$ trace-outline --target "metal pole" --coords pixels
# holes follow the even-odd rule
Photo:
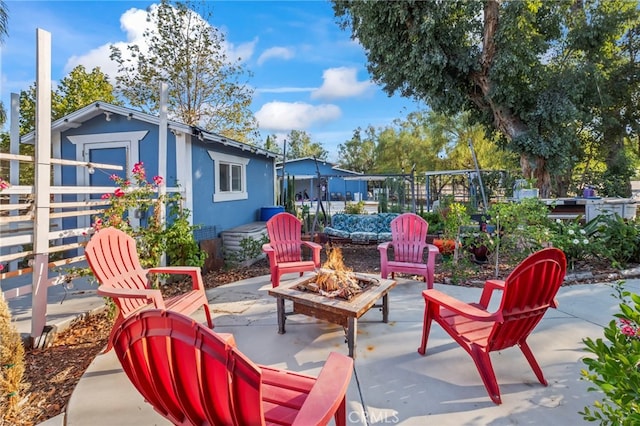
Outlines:
[[[487,201],[481,174],[475,151],[472,142],[471,138],[469,138],[468,143],[469,148],[471,152],[477,174],[483,202],[483,210],[482,208],[483,213],[486,213],[487,207]]]

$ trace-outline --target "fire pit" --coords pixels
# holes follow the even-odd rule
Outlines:
[[[340,298],[346,300],[350,300],[373,285],[379,285],[379,280],[372,277],[366,277],[356,274],[349,268],[344,265],[341,249],[336,247],[332,249],[327,247],[328,259],[317,272],[315,279],[298,284],[297,288],[302,291],[310,291],[331,298]]]
[[[380,308],[382,312],[382,319],[383,323],[388,323],[388,293],[397,283],[393,280],[380,278],[370,275],[353,272],[342,264],[342,255],[339,249],[328,250],[328,260],[316,273],[302,277],[292,281],[282,283],[277,287],[268,290],[269,294],[277,299],[278,333],[285,333],[285,321],[287,316],[291,314],[302,314],[343,326],[345,330],[349,356],[355,357],[355,350],[358,319],[374,307]],[[293,301],[293,312],[285,312],[285,300]]]

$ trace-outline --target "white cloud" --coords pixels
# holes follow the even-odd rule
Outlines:
[[[147,29],[154,31],[152,24],[147,21],[147,9],[130,8],[120,17],[120,28],[126,35],[126,41],[120,41],[112,43],[108,43],[98,47],[82,55],[70,57],[65,66],[64,73],[68,73],[78,65],[83,65],[89,71],[96,67],[98,67],[113,80],[117,72],[117,64],[110,59],[110,45],[113,45],[119,49],[124,59],[131,59],[127,47],[129,45],[138,45],[142,53],[148,53],[148,49],[143,34]],[[243,62],[247,61],[253,54],[258,38],[253,40],[236,46],[232,43],[225,40],[222,47],[224,49],[228,59],[233,62],[239,59]],[[157,4],[154,4],[149,7],[153,9],[157,8]],[[201,19],[199,15],[197,17]]]
[[[374,85],[370,80],[359,82],[357,79],[357,72],[356,68],[339,67],[328,69],[323,72],[323,82],[322,86],[311,94],[311,99],[335,99],[360,96],[368,93],[373,89]]]
[[[339,107],[329,104],[315,105],[299,102],[291,103],[274,101],[265,104],[254,114],[257,120],[261,129],[276,131],[304,130],[316,123],[321,122],[328,122],[336,120],[341,117],[341,111]]]
[[[234,44],[227,41],[223,44],[227,57],[231,62],[239,61],[244,62],[248,61],[254,53],[255,47],[258,41],[258,38],[254,38],[252,41],[239,44],[237,47]]]
[[[120,28],[126,35],[126,41],[105,44],[89,51],[90,52],[77,56],[71,56],[68,60],[64,68],[66,74],[79,65],[83,65],[89,73],[93,68],[98,67],[113,80],[117,72],[117,64],[110,59],[110,45],[114,45],[122,52],[123,58],[129,58],[129,53],[127,49],[127,45],[136,43],[144,54],[149,50],[144,42],[143,33],[151,25],[146,21],[147,14],[146,10],[133,8],[126,11],[120,18]],[[153,5],[154,8],[158,6]]]
[[[294,53],[292,49],[284,47],[273,47],[264,51],[259,57],[257,61],[257,65],[262,65],[266,61],[270,59],[277,58],[281,58],[286,60],[290,59],[294,57]]]

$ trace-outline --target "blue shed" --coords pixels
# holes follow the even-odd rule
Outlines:
[[[222,231],[260,220],[261,208],[275,204],[276,162],[277,154],[260,148],[233,140],[197,127],[169,120],[166,129],[160,129],[160,118],[139,111],[102,102],[95,102],[52,123],[51,136],[54,157],[94,163],[123,165],[122,177],[130,177],[134,165],[143,161],[147,176],[163,175],[169,192],[181,192],[185,200],[185,207],[192,211],[191,222],[207,231],[207,238],[217,238]],[[54,165],[54,185],[114,186],[109,176],[113,173],[105,170]],[[159,139],[161,130],[167,132],[166,173],[160,173]],[[90,217],[64,218],[72,226],[90,226]],[[78,201],[99,198],[101,194],[87,195],[64,195],[65,198],[78,197]],[[33,132],[22,137],[21,143],[34,143],[35,136]],[[134,225],[140,218],[130,217]]]
[[[279,178],[288,177],[295,177],[295,191],[297,198],[302,199],[330,201],[358,201],[367,199],[367,180],[358,180],[364,174],[339,168],[336,164],[308,157],[295,159],[287,160],[284,164],[281,162],[277,164],[277,174]]]

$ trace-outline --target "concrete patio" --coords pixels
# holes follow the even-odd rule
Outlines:
[[[587,392],[588,382],[580,380],[581,358],[585,355],[582,337],[602,337],[602,328],[610,321],[618,306],[610,286],[603,284],[574,285],[562,287],[559,294],[560,309],[549,310],[529,341],[549,383],[548,388],[539,384],[521,352],[516,348],[492,354],[503,402],[499,407],[491,402],[470,357],[434,323],[425,357],[416,352],[421,337],[424,302],[420,294],[425,283],[401,279],[390,294],[390,323],[380,323],[381,311],[372,308],[359,322],[354,372],[347,395],[347,422],[352,425],[394,424],[409,425],[513,425],[586,424],[578,412],[598,398],[599,394]],[[240,349],[255,362],[317,375],[330,351],[347,352],[343,327],[298,315],[287,317],[287,334],[278,335],[275,299],[268,295],[269,277],[263,276],[208,290],[208,297],[215,316],[216,331],[233,333]],[[168,423],[147,404],[132,386],[122,371],[112,351],[96,358],[79,383],[64,414],[48,421],[46,425],[163,425]],[[477,301],[481,289],[436,284],[436,288],[467,301]],[[625,286],[631,291],[640,292],[640,279],[630,279]],[[95,298],[83,293],[85,305]]]

